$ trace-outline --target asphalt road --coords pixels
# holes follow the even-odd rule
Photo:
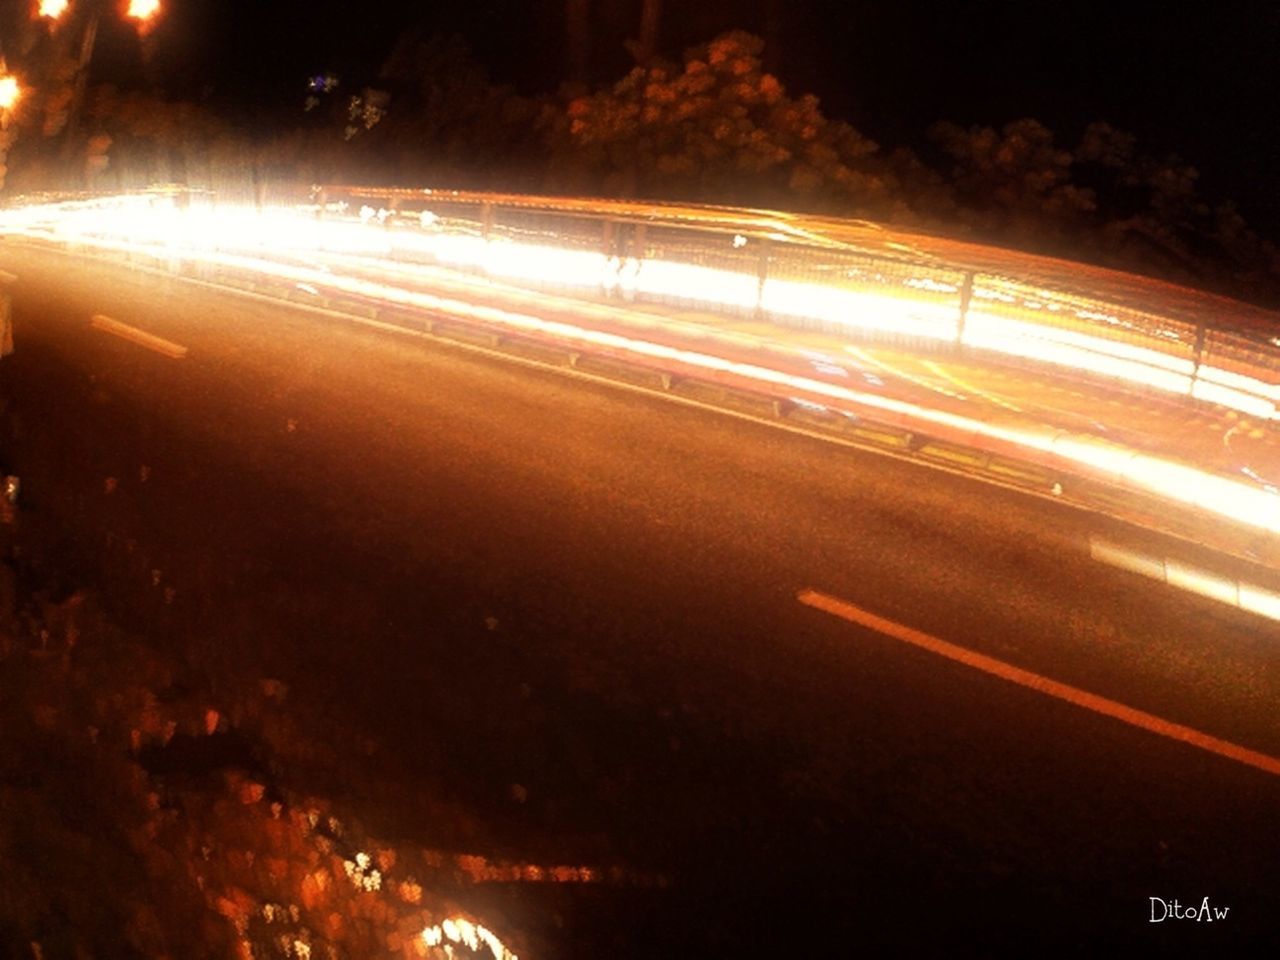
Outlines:
[[[0,362],[0,458],[23,478],[24,510],[59,525],[63,540],[40,546],[46,566],[104,589],[121,617],[169,639],[213,675],[282,677],[304,716],[323,714],[368,742],[329,772],[386,835],[552,862],[620,863],[669,878],[667,888],[519,888],[494,892],[505,913],[559,956],[728,956],[930,946],[940,952],[1002,944],[1070,949],[1112,944],[1194,951],[1280,944],[1280,778],[983,674],[799,604],[797,592],[811,587],[945,640],[1261,752],[1280,757],[1280,628],[1271,623],[1100,565],[1088,558],[1089,535],[1149,546],[1150,536],[1062,506],[678,403],[276,306],[8,245],[0,248],[0,267],[15,274],[16,353]],[[179,361],[89,326],[100,313],[189,348]],[[1150,897],[1230,907],[1228,920],[1150,922]],[[431,817],[442,799],[474,815],[465,836],[441,836]]]

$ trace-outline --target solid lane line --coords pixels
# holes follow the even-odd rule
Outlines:
[[[173,359],[181,359],[187,355],[188,348],[100,314],[92,316],[91,327],[106,332]]]
[[[842,600],[810,589],[803,589],[796,597],[803,604],[989,674],[1170,739],[1176,740],[1275,775],[1280,775],[1280,759],[1212,736],[1189,727],[1176,723],[956,645],[871,613]]]

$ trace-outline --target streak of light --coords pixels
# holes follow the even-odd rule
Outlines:
[[[872,356],[864,350],[850,346],[844,346],[846,351],[865,363],[871,365],[893,377],[907,381],[929,391],[958,400],[967,400],[966,396],[942,387],[924,378],[916,376],[906,371],[880,360]]]
[[[867,332],[906,337],[916,337],[939,341],[955,341],[957,334],[957,314],[949,304],[931,299],[921,300],[797,281],[767,278],[759,295],[760,306],[767,314],[819,320],[850,332]],[[751,277],[753,289],[757,280]]]
[[[143,196],[7,210],[0,217],[0,230],[73,243],[259,273],[295,284],[302,283],[414,309],[452,314],[489,324],[638,357],[645,361],[756,382],[769,393],[809,395],[856,408],[870,408],[943,431],[941,437],[981,438],[1066,461],[1132,488],[1258,529],[1280,534],[1280,496],[1185,464],[1144,454],[1098,438],[1055,431],[996,424],[749,363],[444,296],[440,296],[281,261],[280,256],[316,251],[379,258],[404,251],[402,231],[350,221],[321,221],[284,209],[211,208],[182,210]],[[1078,354],[1081,365],[1108,362],[1116,374],[1188,392],[1191,361],[1070,331],[1050,331],[1046,326],[993,317],[992,322],[1027,353]],[[756,278],[687,265],[647,260],[631,281],[647,272],[651,290],[686,283],[696,288],[694,295],[733,305],[749,305]],[[462,251],[462,256],[493,264],[495,272],[522,270],[518,261],[530,251],[516,244],[491,244],[480,236],[440,238],[421,233],[413,243]],[[584,263],[598,269],[600,257],[570,250],[565,261],[550,255],[539,261],[547,270],[568,262],[579,277]]]
[[[956,305],[939,296],[955,288],[927,276],[905,279],[901,289],[875,291],[768,277],[762,285],[755,274],[663,259],[625,260],[592,251],[482,236],[477,232],[437,230],[439,219],[428,210],[417,215],[423,230],[380,229],[386,212],[364,207],[362,220],[316,220],[291,209],[203,208],[180,211],[135,195],[77,207],[43,208],[57,229],[121,236],[120,209],[147,210],[148,223],[133,220],[127,228],[135,240],[152,239],[181,248],[320,250],[386,258],[424,257],[446,265],[519,281],[684,302],[812,320],[853,333],[947,341],[1110,378],[1215,403],[1265,419],[1275,419],[1280,384],[1205,364],[1198,371],[1190,357],[992,312],[990,308],[970,310],[962,332]],[[1074,315],[1085,323],[1120,322],[1109,315],[1079,306]],[[1000,290],[980,290],[982,300],[1016,306],[1016,298]]]
[[[979,310],[970,310],[962,340],[965,344],[1047,362],[1077,367],[1185,393],[1195,364],[1190,358],[1175,357],[1152,349],[1093,336],[1085,333],[1005,317]]]
[[[957,377],[944,369],[933,361],[924,361],[923,365],[939,376],[967,392],[981,397],[996,405],[1014,412],[1023,413],[1022,408],[996,395],[977,387],[972,384]]]

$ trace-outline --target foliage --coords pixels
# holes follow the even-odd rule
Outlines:
[[[761,68],[762,41],[750,35],[735,31],[686,52],[682,66],[662,63],[636,67],[614,87],[572,100],[567,107],[567,134],[557,143],[558,153],[568,159],[579,178],[615,193],[729,200],[751,193],[755,199],[776,200],[791,196],[812,202],[816,198],[838,201],[859,210],[871,210],[887,201],[887,185],[871,162],[879,147],[846,123],[825,118],[815,96],[790,97],[778,79]]]

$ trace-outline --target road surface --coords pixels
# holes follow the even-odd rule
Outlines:
[[[823,944],[840,956],[863,948],[1152,945],[1205,951],[1280,943],[1279,776],[924,650],[799,602],[813,590],[950,644],[1271,758],[1280,757],[1278,625],[1092,561],[1091,536],[1219,566],[1224,561],[1061,505],[652,396],[176,282],[172,284],[53,254],[3,248],[0,267],[14,274],[15,353],[0,363],[1,457],[23,480],[24,510],[62,528],[61,542],[37,545],[43,564],[106,590],[119,617],[178,645],[214,676],[274,676],[289,683],[301,714],[325,713],[368,743],[328,772],[384,835],[448,845],[431,821],[439,797],[473,812],[468,849],[556,862],[614,862],[666,877],[667,886],[496,889],[505,914],[555,956],[747,956]],[[1153,898],[1197,905],[1230,907],[1219,922],[1151,921]],[[312,788],[327,772],[300,769],[291,774]]]

